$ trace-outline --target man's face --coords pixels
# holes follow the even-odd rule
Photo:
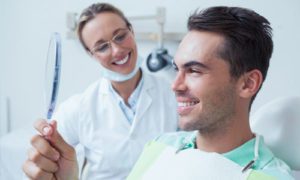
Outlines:
[[[178,71],[172,86],[173,90],[176,94],[178,104],[178,108],[177,110],[180,116],[179,126],[184,130],[198,130],[201,132],[208,132],[222,128],[228,123],[230,118],[234,115],[237,97],[236,92],[236,81],[231,78],[229,70],[229,64],[218,56],[218,51],[222,46],[224,40],[222,36],[214,33],[195,31],[190,31],[181,42],[174,58],[174,62],[175,66]]]

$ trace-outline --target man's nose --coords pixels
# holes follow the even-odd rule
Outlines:
[[[185,83],[185,77],[183,73],[179,72],[178,72],[172,84],[172,89],[174,92],[178,91],[182,91],[186,90],[187,87]]]

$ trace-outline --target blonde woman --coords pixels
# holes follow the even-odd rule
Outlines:
[[[78,35],[81,43],[90,56],[99,62],[102,78],[93,84],[83,93],[72,97],[62,104],[58,110],[53,121],[48,125],[45,120],[38,120],[34,127],[43,135],[37,135],[32,138],[32,148],[29,152],[28,158],[23,167],[24,172],[30,179],[78,179],[79,172],[75,152],[73,147],[80,143],[84,148],[85,157],[89,166],[87,174],[87,179],[125,179],[139,156],[145,143],[160,134],[166,132],[176,131],[177,127],[176,101],[169,85],[166,81],[143,73],[140,67],[142,61],[139,57],[132,27],[130,23],[120,10],[110,4],[98,3],[90,6],[81,13],[78,28]]]

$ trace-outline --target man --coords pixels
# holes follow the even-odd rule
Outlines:
[[[172,178],[181,179],[196,179],[200,177],[204,179],[225,179],[231,172],[236,173],[227,179],[240,179],[235,177],[242,177],[248,179],[293,179],[288,166],[282,161],[276,158],[266,146],[262,138],[251,131],[249,123],[249,113],[251,105],[263,82],[265,80],[273,48],[271,28],[268,20],[251,10],[237,7],[214,7],[201,11],[197,11],[188,18],[188,32],[180,44],[174,59],[174,64],[177,74],[172,87],[177,97],[180,120],[179,125],[183,130],[196,132],[181,132],[163,135],[148,144],[128,179],[168,179]],[[197,157],[201,161],[209,160],[198,165],[192,170],[193,164],[197,163]],[[224,172],[223,167],[231,167]],[[212,172],[207,166],[215,168]],[[186,165],[178,165],[185,163],[189,159]],[[198,151],[188,151],[194,149]],[[218,166],[220,162],[223,166]],[[199,153],[203,156],[198,157]]]

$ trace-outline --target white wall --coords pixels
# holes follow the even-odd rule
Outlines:
[[[30,126],[36,118],[43,117],[44,108],[43,99],[43,94],[44,66],[50,33],[56,31],[62,34],[63,38],[63,61],[62,78],[59,99],[60,101],[75,93],[81,92],[89,83],[99,78],[97,70],[97,64],[87,56],[79,44],[77,40],[68,40],[65,35],[67,31],[65,20],[66,13],[71,11],[80,12],[83,8],[96,1],[86,0],[47,0],[43,1],[33,0],[22,1],[12,0],[1,0],[0,5],[0,21],[1,25],[0,32],[0,99],[9,98],[9,112],[8,116],[11,121],[10,125],[13,130],[24,126]],[[296,17],[300,17],[300,1],[295,0],[279,1],[267,0],[263,1],[257,0],[246,1],[242,0],[233,0],[229,2],[225,0],[212,1],[196,0],[184,0],[179,1],[169,0],[155,0],[147,1],[133,0],[129,1],[113,0],[108,1],[121,9],[129,16],[154,14],[157,6],[163,6],[167,8],[167,16],[166,31],[186,32],[186,21],[189,14],[197,7],[203,8],[216,5],[228,5],[241,6],[253,9],[269,19],[274,30],[274,41],[275,47],[267,79],[253,106],[253,112],[266,102],[279,96],[292,95],[300,95],[299,71],[300,63],[299,59],[300,25]],[[136,23],[135,31],[155,31],[157,27],[154,21],[147,21],[149,22]],[[156,43],[143,42],[138,42],[141,54],[144,58],[156,45]],[[174,53],[176,49],[176,44],[168,43],[168,47],[171,53]],[[0,121],[0,127],[3,123],[3,117]]]

